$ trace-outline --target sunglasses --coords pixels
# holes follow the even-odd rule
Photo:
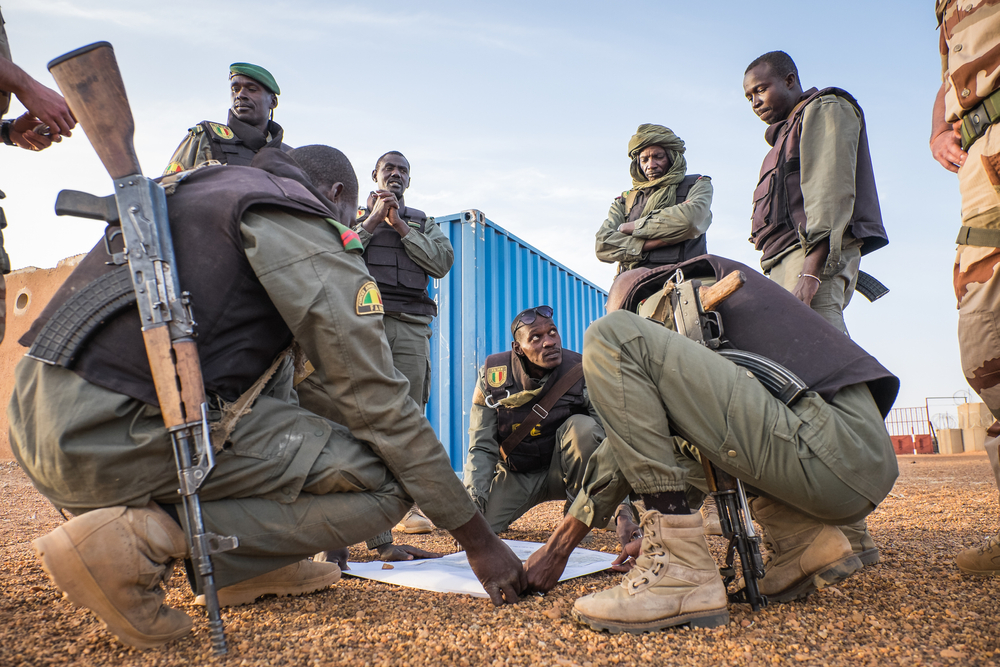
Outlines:
[[[511,326],[511,335],[513,336],[522,325],[530,325],[535,322],[538,317],[551,319],[554,311],[549,305],[543,305],[524,310],[516,316]]]

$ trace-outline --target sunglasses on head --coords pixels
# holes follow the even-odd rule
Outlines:
[[[543,305],[524,310],[516,316],[511,328],[512,337],[522,325],[531,325],[539,317],[551,319],[553,314],[553,309],[547,305]]]

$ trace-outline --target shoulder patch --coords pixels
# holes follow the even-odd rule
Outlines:
[[[356,313],[359,315],[372,315],[384,313],[384,308],[380,292],[375,281],[368,281],[359,289],[356,300]]]
[[[507,365],[502,366],[497,366],[488,368],[485,375],[487,382],[491,387],[498,388],[504,385],[507,379],[508,372]]]
[[[163,173],[163,175],[168,175],[184,171],[184,167],[181,163],[177,162],[172,162],[168,164]]]
[[[223,139],[230,140],[234,138],[235,136],[232,130],[228,126],[217,123],[211,122],[208,124],[214,133]]]

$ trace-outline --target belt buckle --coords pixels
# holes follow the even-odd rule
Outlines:
[[[968,135],[968,140],[963,142],[963,149],[966,150],[984,133],[987,127],[991,124],[991,120],[985,107],[984,103],[980,103],[963,117],[963,125]]]

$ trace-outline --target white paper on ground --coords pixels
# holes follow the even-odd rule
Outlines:
[[[349,563],[350,569],[343,574],[411,588],[436,592],[468,594],[477,597],[488,597],[469,564],[464,551],[435,559],[391,562],[393,569],[383,569],[383,561]],[[587,575],[609,568],[617,555],[592,550],[576,548],[571,555],[560,581]],[[523,562],[543,544],[533,542],[503,540]]]

